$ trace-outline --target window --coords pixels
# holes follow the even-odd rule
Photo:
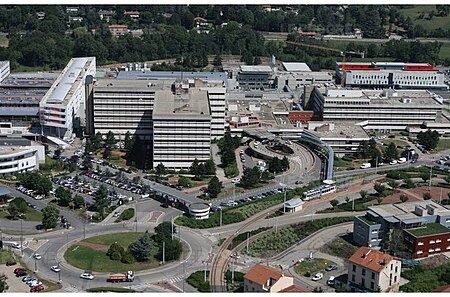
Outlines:
[[[395,267],[395,271],[397,274],[398,270],[398,266]]]
[[[418,242],[418,246],[421,246],[425,244],[422,242]]]
[[[397,281],[397,276],[395,276],[394,279],[394,283],[398,282]]]
[[[431,240],[430,239],[429,244],[434,244],[435,242],[435,240]]]
[[[391,264],[391,270],[393,270],[393,264]]]
[[[374,290],[374,282],[371,282],[370,288],[373,290]]]
[[[364,267],[362,270],[362,275],[365,276],[366,274],[366,270]]]
[[[440,239],[436,239],[436,243],[441,243],[443,241]]]
[[[352,274],[352,282],[355,282],[355,276],[356,275]]]
[[[375,274],[373,271],[371,274],[371,279],[375,279]]]
[[[439,248],[435,248],[436,253],[437,252],[441,251],[441,248],[437,247]]]
[[[355,272],[356,272],[356,265],[353,264],[352,271]]]
[[[419,250],[418,249],[417,254],[422,254],[423,252],[423,250]],[[450,249],[450,246],[447,248]]]
[[[434,249],[432,248],[430,248],[428,252],[431,252],[429,253],[434,252]]]

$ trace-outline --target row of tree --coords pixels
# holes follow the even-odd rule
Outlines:
[[[49,178],[46,177],[35,171],[30,171],[32,172],[26,172],[19,175],[19,178],[20,184],[27,188],[27,189],[35,191],[39,195],[48,195],[48,194],[52,189],[52,184]]]

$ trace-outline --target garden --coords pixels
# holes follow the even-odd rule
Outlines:
[[[315,258],[311,259],[306,259],[303,261],[295,265],[294,270],[298,275],[306,276],[308,277],[317,273],[321,271],[324,271],[327,266],[332,265],[337,265],[333,261],[321,258]]]
[[[409,270],[402,271],[402,276],[410,281],[406,284],[401,286],[400,290],[404,292],[431,292],[440,286],[445,285],[450,283],[450,264],[448,263],[433,267],[424,267],[421,265],[413,269]]]

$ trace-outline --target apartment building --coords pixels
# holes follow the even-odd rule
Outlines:
[[[421,258],[440,253],[450,251],[450,229],[444,226],[439,223],[432,223],[421,227],[412,229],[408,229],[404,230],[404,237],[406,245],[413,258]],[[450,219],[445,219],[448,220],[450,223]]]
[[[336,75],[341,84],[347,87],[380,88],[411,89],[425,89],[448,90],[448,86],[444,82],[445,78],[444,74],[440,72],[431,65],[423,63],[382,62],[362,63],[358,63],[336,62]]]
[[[294,279],[292,275],[283,272],[275,268],[259,264],[255,264],[244,276],[244,292],[249,293],[255,292],[272,293],[281,293],[285,292],[289,293],[302,292],[308,292],[308,290],[294,284]]]
[[[207,92],[208,100],[210,108],[211,116],[211,139],[218,139],[224,136],[225,132],[225,121],[226,99],[226,88],[222,87],[218,83],[218,86],[206,87],[202,87],[201,90]]]
[[[153,114],[153,168],[161,163],[168,168],[179,169],[184,169],[189,168],[194,160],[205,161],[210,158],[211,134],[211,114],[208,102],[208,92],[197,89],[190,89],[186,92],[174,93],[169,90],[162,90],[156,92]]]
[[[161,81],[104,79],[100,79],[95,82],[92,101],[88,104],[92,105],[93,112],[92,119],[92,129],[94,133],[98,132],[105,134],[112,131],[119,140],[123,140],[127,132],[144,140],[151,140],[153,132],[152,117],[156,90],[163,90],[163,84]]]
[[[79,128],[85,120],[85,109],[86,93],[85,86],[87,76],[95,77],[96,69],[96,61],[95,57],[85,57],[81,58],[72,58],[40,102],[40,121],[42,132],[46,135],[55,136],[63,139],[67,139],[71,138],[75,128]]]
[[[412,257],[417,257],[426,256],[431,253],[436,253],[448,251],[447,247],[449,234],[450,220],[450,209],[430,200],[426,201],[370,206],[364,216],[355,217],[354,224],[353,240],[357,243],[364,246],[375,247],[381,246],[384,241],[388,239],[393,229],[398,229],[402,230],[408,247]],[[419,242],[430,241],[440,239],[445,246],[440,246],[439,250],[428,251],[429,249],[420,248]]]
[[[274,79],[273,70],[270,66],[266,66],[260,65],[255,66],[241,65],[238,74],[238,78],[239,88],[243,90],[257,90],[272,89],[274,86]]]
[[[313,110],[316,115],[326,121],[338,122],[345,121],[352,121],[359,124],[366,130],[385,132],[404,130],[408,127],[420,127],[424,121],[431,122],[440,122],[442,119],[443,99],[441,96],[425,90],[395,90],[391,89],[383,90],[371,90],[345,89],[329,87],[322,91],[318,88],[314,88],[311,96],[309,108]]]
[[[360,247],[348,260],[348,281],[347,285],[349,290],[355,291],[387,292],[396,292],[399,290],[401,269],[401,261],[396,259],[390,255],[382,252],[365,247]]]
[[[0,82],[1,82],[7,77],[10,75],[10,61],[0,61]]]

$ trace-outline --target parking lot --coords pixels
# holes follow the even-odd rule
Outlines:
[[[19,265],[8,266],[4,265],[0,265],[0,274],[4,274],[7,278],[7,283],[9,287],[10,288],[6,291],[9,293],[19,293],[30,292],[30,287],[24,282],[22,282],[22,277],[16,277],[14,273],[14,269],[20,267]]]

